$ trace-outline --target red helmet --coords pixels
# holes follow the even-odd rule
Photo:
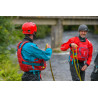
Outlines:
[[[34,34],[34,32],[37,32],[37,27],[35,23],[31,22],[27,22],[22,25],[23,34]]]

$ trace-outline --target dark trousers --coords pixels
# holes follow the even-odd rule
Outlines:
[[[80,80],[77,74],[74,63],[73,61],[71,61],[69,62],[70,66],[70,70],[73,82],[74,81],[80,81]],[[84,81],[85,79],[85,71],[83,71],[80,69],[84,66],[84,62],[79,61],[79,70],[77,71],[81,70],[80,71],[81,80]],[[78,70],[78,65],[76,61],[75,64],[76,63],[77,68]]]
[[[98,81],[98,52],[97,55],[94,61],[95,66],[94,67],[93,72],[91,74],[91,81]]]
[[[95,65],[93,71],[91,74],[91,81],[98,81],[98,67],[97,69]]]
[[[40,81],[40,72],[32,73],[34,72],[24,72],[23,76],[22,77],[22,81]]]

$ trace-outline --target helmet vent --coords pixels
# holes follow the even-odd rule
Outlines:
[[[30,32],[30,30],[27,31]]]

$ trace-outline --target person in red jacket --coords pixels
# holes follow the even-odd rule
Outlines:
[[[82,24],[83,25],[80,25],[78,29],[79,33],[79,36],[78,36],[71,38],[65,43],[61,45],[61,50],[64,51],[65,51],[70,48],[70,56],[69,60],[70,68],[72,79],[74,81],[80,81],[80,79],[77,73],[74,65],[76,65],[79,72],[80,69],[80,76],[82,81],[86,80],[85,79],[85,71],[90,64],[92,59],[93,48],[92,44],[86,37],[88,31],[88,27],[86,25]],[[74,52],[75,57],[73,55],[73,50]],[[74,60],[75,58],[75,63],[74,64]],[[78,63],[77,61],[78,59]]]

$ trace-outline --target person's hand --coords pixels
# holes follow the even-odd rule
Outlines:
[[[74,48],[78,47],[77,44],[73,43],[71,43],[71,47]]]
[[[52,47],[48,44],[47,43],[47,48],[51,48]]]
[[[80,69],[83,71],[85,71],[87,69],[87,65],[85,65]]]

